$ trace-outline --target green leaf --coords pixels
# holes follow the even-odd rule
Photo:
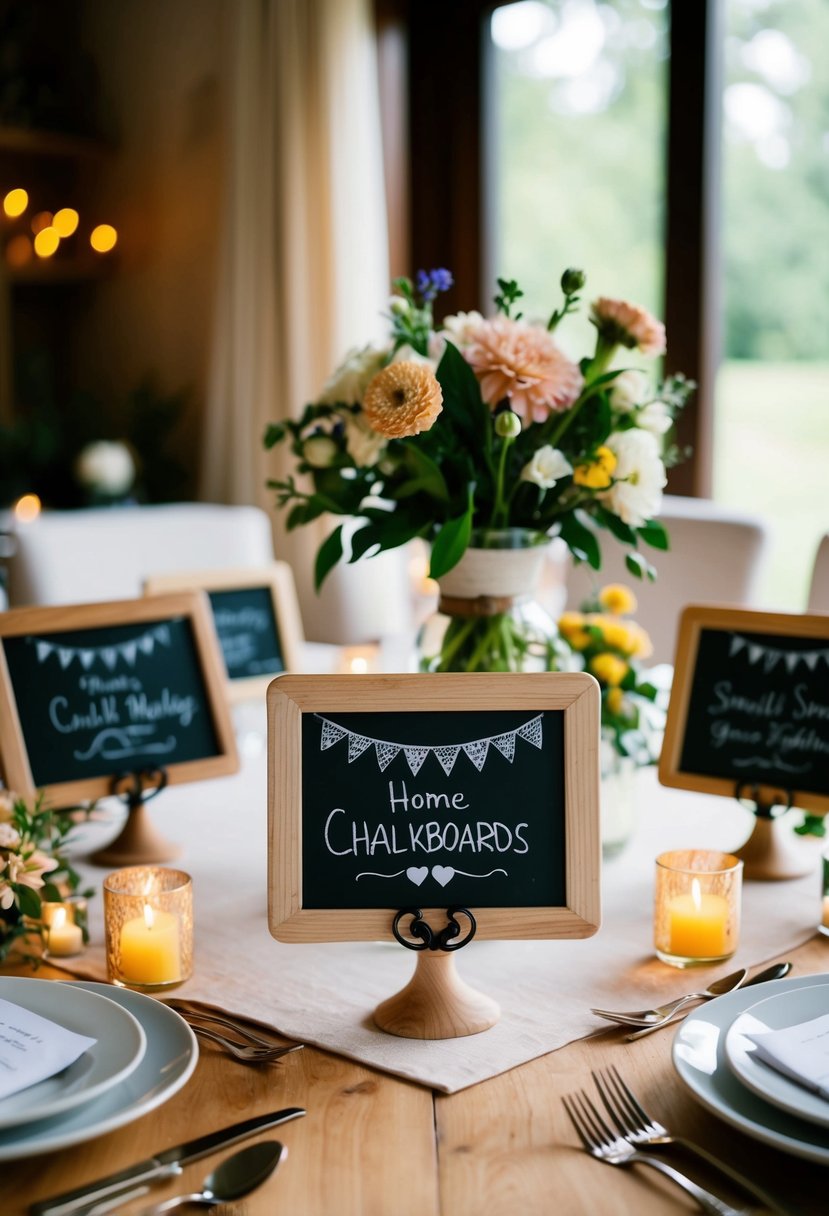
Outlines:
[[[412,474],[412,478],[396,490],[395,496],[404,496],[403,491],[405,487],[416,485],[425,492],[443,501],[448,501],[449,493],[445,478],[438,464],[428,455],[414,444],[409,444],[405,452],[405,463]],[[408,493],[415,492],[409,489]]]
[[[342,534],[343,526],[339,525],[327,538],[320,547],[316,557],[315,566],[315,587],[318,591],[325,578],[332,568],[343,556]]]
[[[35,919],[39,919],[41,914],[41,902],[40,898],[34,890],[27,886],[15,885],[15,889],[20,909],[23,914]]]
[[[599,543],[594,533],[573,515],[565,517],[561,525],[560,534],[577,561],[585,561],[594,569],[598,571],[601,567],[601,555]]]
[[[640,553],[634,552],[626,555],[625,562],[628,571],[638,578],[646,578],[652,582],[656,580],[656,570]]]
[[[270,449],[285,438],[286,430],[284,424],[272,424],[267,425],[263,438],[263,442],[266,449]]]
[[[449,422],[466,436],[473,449],[479,449],[482,441],[489,433],[490,411],[482,400],[479,385],[472,369],[453,343],[447,341],[444,352],[437,369],[436,375],[443,392],[443,409]],[[441,420],[440,415],[435,425],[439,428]]]
[[[617,516],[606,508],[599,506],[592,511],[598,525],[606,528],[618,539],[624,543],[636,547],[636,533]]]
[[[423,531],[423,524],[401,516],[397,513],[377,512],[375,516],[375,522],[367,524],[355,531],[351,539],[351,555],[349,561],[354,562],[358,560],[376,544],[382,552],[407,543]]]
[[[458,563],[468,547],[471,534],[473,507],[472,496],[470,493],[468,506],[464,514],[447,521],[439,531],[432,546],[430,576],[434,579],[438,579],[444,575]]]
[[[654,548],[665,551],[669,550],[670,544],[668,533],[664,526],[657,520],[651,520],[642,527],[637,530],[640,537],[648,544]]]
[[[653,701],[655,700],[658,694],[658,688],[649,682],[645,682],[636,686],[635,691],[637,694],[648,700]]]
[[[289,531],[299,526],[309,523],[323,514],[328,508],[324,502],[318,499],[311,499],[297,504],[292,508],[287,517],[286,526]]]
[[[62,898],[61,892],[55,884],[48,882],[41,888],[41,900],[48,902],[60,902]]]

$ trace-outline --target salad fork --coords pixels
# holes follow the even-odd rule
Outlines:
[[[195,1022],[189,1022],[191,1028],[195,1034],[219,1046],[241,1061],[249,1063],[266,1063],[274,1061],[285,1055],[302,1049],[303,1044],[280,1045],[274,1044],[269,1047],[241,1043]]]
[[[784,1209],[762,1188],[694,1142],[673,1134],[644,1109],[634,1093],[623,1079],[615,1065],[603,1071],[593,1070],[592,1074],[604,1106],[622,1136],[636,1149],[659,1148],[672,1145],[680,1147],[717,1170],[777,1216],[792,1216],[792,1209]]]
[[[584,1091],[563,1098],[565,1109],[585,1149],[594,1157],[610,1165],[625,1167],[636,1164],[644,1164],[668,1177],[695,1199],[703,1210],[715,1216],[750,1216],[743,1210],[734,1208],[693,1181],[660,1158],[639,1152],[626,1140],[613,1132]]]

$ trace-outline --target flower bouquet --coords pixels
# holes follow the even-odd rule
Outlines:
[[[664,439],[693,386],[679,375],[655,385],[641,370],[612,365],[619,351],[657,358],[665,352],[664,326],[643,309],[602,297],[592,304],[590,318],[596,329],[595,349],[577,364],[566,356],[554,338],[559,325],[579,307],[585,276],[568,269],[561,278],[562,300],[544,323],[525,320],[518,306],[523,294],[515,281],[499,280],[495,314],[459,313],[434,322],[434,300],[453,283],[448,270],[436,270],[396,280],[388,311],[389,341],[352,352],[299,419],[271,425],[264,436],[267,448],[289,439],[301,480],[292,475],[269,482],[279,507],[288,507],[289,530],[331,513],[361,520],[347,544],[340,524],[318,549],[315,574],[318,587],[338,560],[351,561],[422,538],[431,546],[430,575],[439,581],[447,627],[421,663],[428,670],[518,670],[556,667],[558,650],[539,624],[521,618],[530,570],[550,537],[560,537],[577,560],[601,568],[599,532],[605,530],[629,548],[627,565],[636,576],[655,576],[639,545],[667,548],[668,536],[657,520],[667,463],[677,455]],[[491,560],[468,577],[481,551]]]
[[[26,947],[32,940],[45,941],[46,927],[42,918],[42,902],[60,901],[77,890],[81,879],[62,852],[74,823],[68,812],[55,812],[44,808],[41,797],[30,808],[23,799],[5,790],[0,790],[0,963],[6,958],[17,941]]]

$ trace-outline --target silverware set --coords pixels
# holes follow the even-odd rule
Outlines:
[[[583,1146],[591,1155],[607,1164],[626,1167],[636,1164],[644,1164],[667,1176],[693,1197],[704,1211],[723,1216],[748,1216],[747,1210],[735,1208],[702,1187],[653,1151],[678,1147],[714,1168],[762,1205],[763,1210],[783,1216],[787,1216],[786,1210],[757,1184],[691,1141],[671,1134],[665,1126],[647,1112],[615,1067],[592,1073],[605,1114],[584,1090],[563,1097],[565,1109]]]
[[[303,1044],[282,1044],[266,1037],[251,1029],[250,1024],[243,1019],[220,1014],[204,1006],[177,999],[165,1002],[185,1020],[197,1036],[220,1047],[236,1059],[246,1063],[257,1064],[269,1063],[302,1048]]]

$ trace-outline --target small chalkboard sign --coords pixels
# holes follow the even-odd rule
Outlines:
[[[783,614],[693,605],[682,613],[678,638],[675,671],[659,769],[659,780],[666,785],[730,796],[743,795],[757,803],[791,805],[817,812],[829,812],[829,616]]]
[[[149,599],[54,607],[21,608],[0,614],[0,760],[8,785],[24,796],[42,788],[52,806],[64,806],[110,794],[117,774],[164,769],[169,784],[227,774],[239,768],[232,727],[223,695],[221,661],[207,603],[203,595],[192,592]]]
[[[473,909],[479,936],[493,938],[584,937],[594,933],[599,923],[598,728],[599,690],[594,678],[586,674],[538,673],[528,675],[283,676],[272,683],[268,692],[270,929],[274,936],[285,942],[390,938],[395,911],[415,905],[442,925],[449,905]]]
[[[263,696],[273,676],[299,667],[303,633],[292,570],[286,562],[275,562],[265,567],[155,575],[145,579],[144,590],[147,595],[192,589],[203,589],[208,596],[227,674],[227,693],[232,702]]]

